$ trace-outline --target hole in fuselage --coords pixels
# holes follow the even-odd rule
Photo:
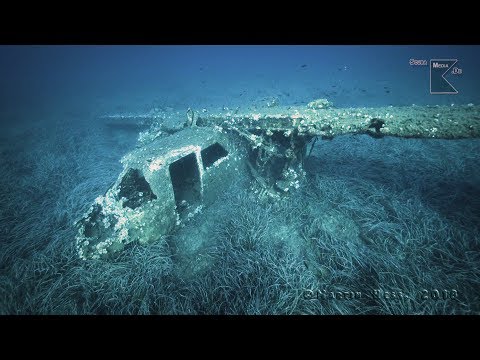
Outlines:
[[[187,211],[193,211],[195,207],[200,203],[201,197],[201,182],[197,159],[194,153],[190,153],[190,154],[170,164],[169,168],[177,209],[180,214],[184,213]]]
[[[153,199],[157,199],[157,196],[152,191],[150,186],[144,177],[139,170],[135,169],[129,169],[122,179],[120,185],[120,189],[118,195],[119,198],[126,198],[123,203],[123,207],[128,207],[134,209],[140,206],[144,203]]]
[[[228,155],[228,151],[223,148],[219,143],[215,143],[212,145],[207,147],[201,151],[201,155],[204,169],[206,169],[210,167],[218,160]]]

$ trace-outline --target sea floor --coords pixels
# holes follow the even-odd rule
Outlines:
[[[307,177],[301,188],[279,203],[262,203],[248,192],[248,179],[238,181],[212,205],[176,233],[148,246],[133,245],[111,261],[82,261],[76,255],[73,225],[98,195],[105,192],[121,171],[120,158],[134,147],[138,134],[129,128],[113,129],[102,123],[94,113],[77,111],[43,120],[25,119],[24,126],[2,134],[0,153],[0,314],[478,314],[480,310],[480,158],[480,140],[434,140],[386,138],[376,139],[365,136],[343,136],[318,142],[305,164]]]

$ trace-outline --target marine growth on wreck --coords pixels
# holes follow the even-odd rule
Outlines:
[[[81,259],[107,258],[133,242],[150,243],[173,231],[184,222],[192,218],[215,200],[218,194],[224,189],[242,172],[252,178],[251,191],[263,200],[274,201],[301,187],[305,174],[303,163],[318,139],[327,139],[346,134],[366,134],[376,138],[385,136],[450,139],[480,137],[480,107],[471,104],[458,106],[425,106],[358,108],[336,108],[326,99],[316,99],[304,106],[280,106],[275,102],[263,108],[227,109],[214,113],[203,110],[188,109],[186,113],[168,114],[156,109],[146,114],[115,114],[106,116],[112,121],[133,121],[148,128],[139,135],[137,147],[122,158],[123,170],[116,181],[103,195],[99,196],[77,224],[76,247]]]

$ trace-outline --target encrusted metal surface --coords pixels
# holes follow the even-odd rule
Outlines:
[[[480,107],[471,104],[458,106],[421,106],[362,108],[334,108],[332,103],[325,99],[317,99],[301,107],[270,105],[261,109],[250,108],[210,112],[205,109],[199,111],[188,109],[185,113],[155,109],[146,114],[111,115],[104,117],[112,122],[128,123],[149,129],[139,134],[137,148],[122,158],[124,168],[116,182],[103,196],[99,196],[84,216],[78,221],[77,248],[82,259],[107,257],[124,248],[126,244],[136,241],[143,243],[154,241],[196,215],[204,206],[213,202],[218,194],[240,173],[248,174],[252,180],[250,190],[260,197],[275,200],[299,187],[305,175],[303,164],[309,142],[320,137],[326,139],[345,134],[367,134],[374,137],[391,136],[414,138],[456,139],[480,137]]]

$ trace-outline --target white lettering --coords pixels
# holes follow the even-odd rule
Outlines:
[[[443,64],[435,62],[433,62],[433,68],[448,68],[448,64]]]
[[[423,59],[415,59],[411,58],[409,61],[409,64],[413,66],[426,66],[427,64],[427,60]]]

